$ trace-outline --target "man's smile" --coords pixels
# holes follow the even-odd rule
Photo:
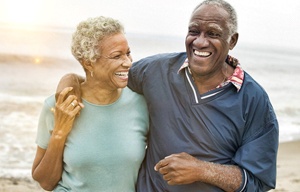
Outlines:
[[[201,57],[207,57],[211,55],[213,53],[209,52],[205,52],[201,51],[203,52],[200,51],[194,50],[194,54]]]

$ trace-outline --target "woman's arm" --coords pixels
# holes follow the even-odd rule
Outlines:
[[[33,179],[37,181],[44,190],[51,191],[57,186],[57,184],[61,179],[62,172],[63,168],[63,151],[64,145],[63,141],[59,141],[56,139],[52,137],[48,147],[47,149],[43,149],[39,147],[37,147],[36,155],[33,163],[32,170],[32,175]]]
[[[67,138],[72,129],[74,120],[76,116],[79,112],[81,108],[78,104],[77,97],[73,95],[67,96],[67,94],[73,89],[69,87],[66,88],[59,94],[57,102],[55,106],[54,115],[54,127],[47,149],[43,149],[39,147],[37,147],[36,157],[35,157],[32,168],[32,175],[33,179],[40,183],[42,188],[49,191],[53,190],[61,179],[63,168],[63,156],[65,144]]]

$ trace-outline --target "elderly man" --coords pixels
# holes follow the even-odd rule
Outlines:
[[[230,4],[221,0],[208,0],[203,2],[195,8],[190,18],[186,40],[186,53],[162,54],[149,57],[141,60],[134,64],[130,71],[128,86],[133,90],[145,96],[150,114],[150,133],[148,139],[148,147],[146,157],[142,165],[138,182],[138,191],[144,192],[163,191],[181,192],[202,191],[265,191],[275,187],[276,177],[276,160],[278,145],[278,123],[273,109],[266,92],[251,76],[242,69],[237,59],[227,55],[234,48],[238,40],[236,12]]]
[[[186,52],[155,55],[136,62],[130,70],[128,85],[132,90],[144,95],[147,102],[150,118],[150,129],[146,156],[141,167],[137,184],[137,191],[146,192],[184,192],[203,191],[207,192],[228,191],[266,191],[275,187],[276,179],[276,161],[278,145],[278,123],[274,111],[267,94],[261,86],[246,72],[242,68],[238,60],[228,55],[229,50],[234,48],[238,40],[236,12],[231,5],[222,0],[206,0],[197,6],[192,13],[189,23],[186,39]],[[61,89],[78,76],[65,76],[59,88]],[[74,87],[78,89],[79,85],[75,83]]]

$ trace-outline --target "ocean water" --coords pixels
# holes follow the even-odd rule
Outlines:
[[[44,99],[55,91],[57,83],[64,74],[72,72],[74,73],[83,74],[82,68],[73,58],[70,52],[71,33],[71,29],[61,28],[38,28],[22,29],[14,27],[2,26],[0,30],[0,135],[0,177],[30,177],[30,171],[36,148],[35,141],[38,117]],[[277,115],[280,127],[280,142],[285,142],[300,139],[300,106],[299,102],[300,98],[300,56],[298,50],[281,50],[280,47],[258,47],[252,44],[238,44],[236,48],[230,54],[240,60],[242,67],[256,79],[264,88],[268,93]],[[157,36],[142,34],[132,34],[127,34],[134,61],[156,53],[184,51],[184,37]]]

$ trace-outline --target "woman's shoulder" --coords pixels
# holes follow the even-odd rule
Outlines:
[[[44,105],[51,107],[53,107],[55,104],[56,103],[55,94],[53,94],[45,98],[44,103]]]
[[[135,92],[130,89],[131,88],[125,87],[123,90],[122,97],[123,99],[122,100],[127,103],[129,104],[130,103],[134,105],[145,106],[146,106],[146,101],[143,95]]]
[[[140,94],[135,92],[128,87],[126,86],[123,90],[123,94],[122,92],[123,96],[124,96],[129,99],[137,98],[138,99],[144,99],[144,96]]]

